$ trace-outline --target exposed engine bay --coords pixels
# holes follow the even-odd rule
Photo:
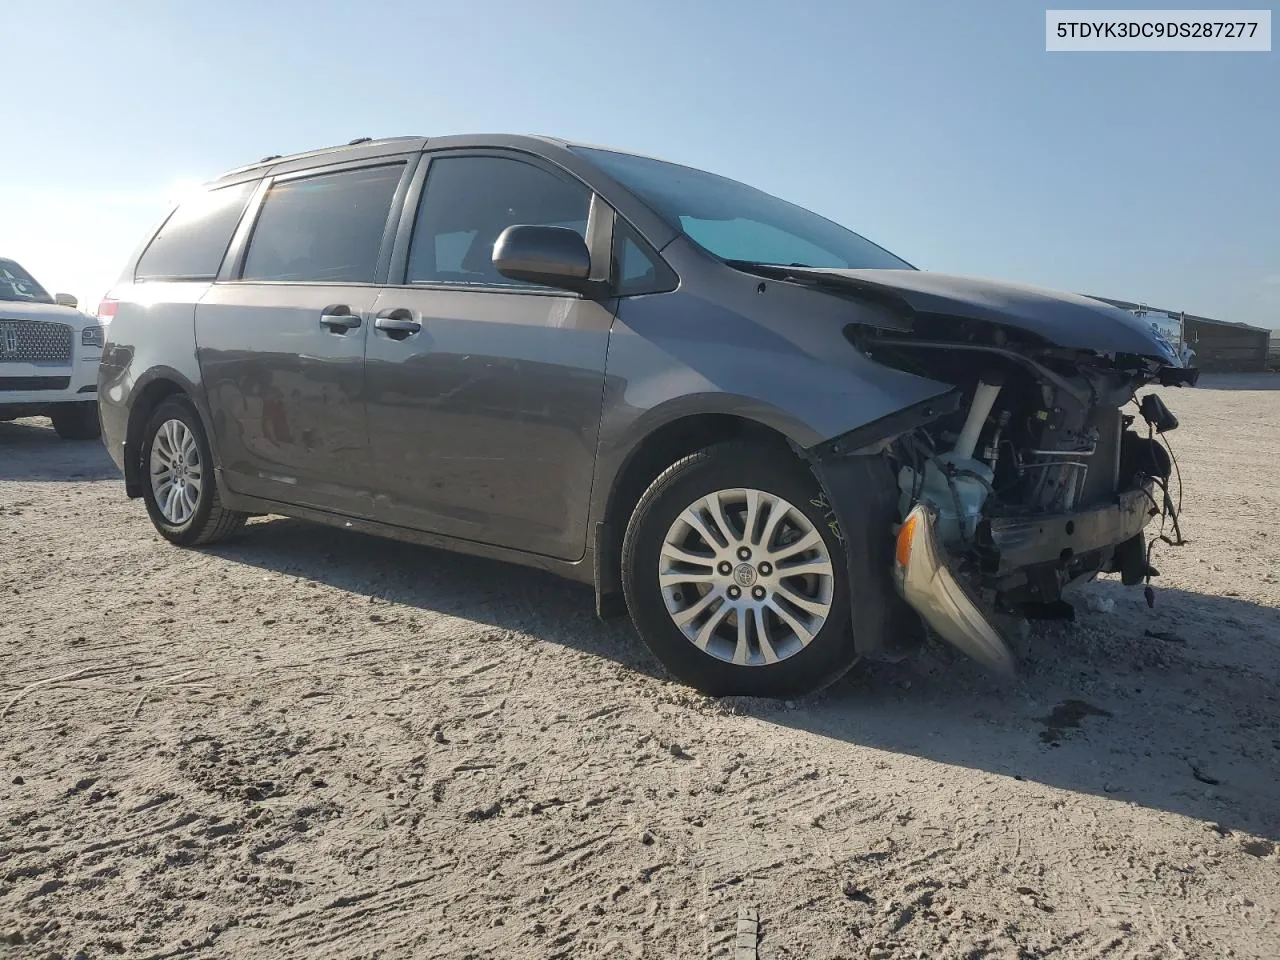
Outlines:
[[[1179,424],[1158,393],[1137,393],[1147,386],[1194,386],[1198,376],[1160,332],[1122,310],[1089,297],[917,270],[838,269],[751,264],[752,273],[807,287],[853,304],[858,316],[843,327],[843,336],[863,358],[943,389],[805,451],[843,531],[855,603],[854,641],[865,656],[895,655],[918,642],[921,620],[942,638],[991,668],[1012,673],[1016,658],[1000,628],[1023,619],[1071,619],[1074,614],[1067,588],[1103,573],[1119,573],[1125,585],[1143,584],[1148,604],[1154,605],[1152,553],[1156,542],[1181,546],[1180,479],[1167,435]],[[892,549],[891,573],[881,558]]]
[[[1008,616],[1032,619],[1070,619],[1074,611],[1063,590],[1102,572],[1118,572],[1126,585],[1146,584],[1157,572],[1150,562],[1156,541],[1181,545],[1175,463],[1166,435],[1179,425],[1158,394],[1136,395],[1146,384],[1194,384],[1197,371],[1170,366],[1153,357],[1056,348],[988,322],[939,320],[916,324],[912,334],[860,336],[860,346],[879,362],[955,384],[962,392],[956,411],[895,437],[881,453],[892,463],[898,487],[898,590],[937,632],[991,667],[1011,669],[1012,657],[992,622]],[[930,572],[909,578],[911,540],[927,536],[924,558]],[[1147,530],[1158,517],[1161,521],[1154,536]]]

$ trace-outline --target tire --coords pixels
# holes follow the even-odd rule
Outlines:
[[[51,405],[49,414],[53,427],[60,438],[67,440],[91,440],[99,438],[101,433],[97,401],[77,401]]]
[[[622,584],[632,619],[643,640],[673,676],[707,694],[794,697],[818,690],[844,675],[858,659],[851,634],[849,587],[844,549],[822,508],[819,484],[792,454],[737,441],[703,449],[673,464],[654,481],[637,504],[623,538]],[[722,528],[713,533],[721,542],[711,545],[686,518],[712,501],[714,497],[737,540],[727,539]],[[806,640],[773,610],[780,609],[801,621],[811,639]],[[821,620],[788,602],[799,593],[811,609],[827,608]],[[784,555],[801,539],[816,544],[795,558]],[[807,569],[822,569],[821,574],[798,576],[780,572],[802,564]],[[682,627],[674,619],[700,605],[705,609]],[[755,502],[755,530],[747,535],[748,502]],[[783,517],[765,541],[768,519],[779,510]],[[674,558],[676,554],[709,559],[694,565]],[[702,512],[703,529],[710,533],[711,513]],[[700,579],[688,582],[679,579],[692,574]],[[704,631],[719,616],[708,637]],[[743,547],[754,553],[744,561]],[[792,547],[780,546],[789,537]]]
[[[184,396],[175,396],[164,400],[152,413],[145,428],[141,457],[141,469],[144,475],[143,494],[149,516],[157,531],[169,542],[182,546],[210,544],[230,537],[241,529],[246,519],[245,514],[225,509],[221,504],[210,446],[200,418],[190,400]],[[159,469],[166,462],[172,467],[164,472]],[[159,478],[163,475],[169,479],[169,485]]]

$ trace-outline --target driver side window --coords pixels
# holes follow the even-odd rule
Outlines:
[[[491,262],[492,248],[502,231],[513,225],[561,226],[574,230],[585,238],[591,194],[585,186],[518,159],[490,156],[442,156],[431,159],[412,234],[406,277],[407,284],[447,284],[516,287],[536,286],[502,276]]]

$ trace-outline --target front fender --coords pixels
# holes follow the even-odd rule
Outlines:
[[[714,302],[682,288],[672,293],[623,299],[610,334],[591,517],[596,525],[608,518],[610,496],[632,452],[666,423],[697,415],[724,414],[764,426],[783,436],[812,463],[845,532],[858,597],[876,591],[884,600],[867,599],[857,612],[860,650],[887,650],[900,618],[890,577],[897,490],[890,477],[889,494],[878,492],[877,458],[850,458],[847,451],[867,447],[953,409],[959,397],[952,385],[884,366],[872,360],[842,335],[846,324],[864,315],[863,308],[824,295],[728,271],[716,275],[718,297]],[[860,512],[859,502],[869,489],[888,512]],[[611,541],[597,532],[596,554],[608,559]],[[611,569],[597,573],[597,581],[612,580]]]
[[[805,292],[811,300],[782,304],[798,312],[785,316],[755,291],[728,291],[723,302],[713,302],[683,291],[623,300],[610,335],[601,436],[602,445],[623,447],[667,420],[698,413],[729,413],[770,426],[802,448],[812,447],[917,404],[953,392],[952,385],[878,364],[848,342],[838,318],[800,313],[805,303],[828,305],[829,299]],[[760,301],[737,302],[745,295]]]

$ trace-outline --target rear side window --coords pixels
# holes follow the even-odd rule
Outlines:
[[[371,283],[374,279],[378,255],[393,198],[404,169],[403,163],[319,175],[276,183],[267,194],[249,243],[241,279],[263,281]]]
[[[407,274],[408,283],[474,284],[500,286],[529,286],[498,274],[491,261],[493,246],[504,229],[515,224],[567,227],[585,237],[591,194],[585,186],[523,161],[493,156],[449,156],[432,158],[413,232]]]
[[[180,204],[169,217],[143,253],[135,270],[135,280],[179,279],[184,280],[212,279],[216,276],[233,234],[256,183],[248,182],[204,192]]]

